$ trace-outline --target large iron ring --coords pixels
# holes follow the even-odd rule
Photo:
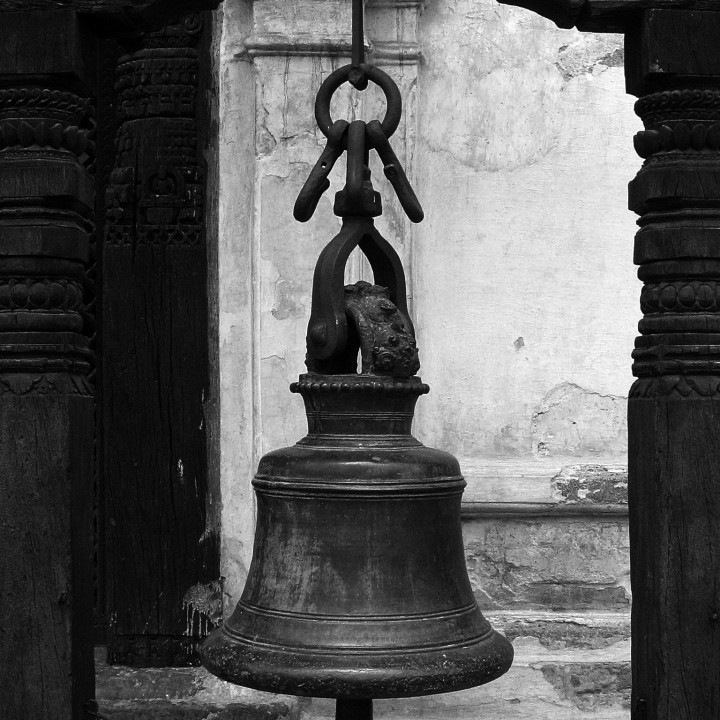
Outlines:
[[[390,76],[375,66],[362,63],[359,67],[368,79],[375,83],[383,90],[386,100],[386,114],[381,124],[383,132],[386,138],[391,137],[398,127],[402,111],[402,102],[400,92],[397,86]],[[315,104],[315,116],[317,124],[324,135],[328,137],[333,124],[333,120],[330,114],[330,102],[333,94],[344,82],[348,81],[351,71],[357,68],[349,64],[339,68],[329,75],[322,84],[318,91]]]

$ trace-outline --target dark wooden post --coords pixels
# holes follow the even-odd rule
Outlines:
[[[630,207],[641,216],[635,243],[635,262],[640,266],[642,318],[633,356],[636,379],[629,397],[629,487],[632,591],[632,720],[710,720],[720,717],[720,499],[720,9],[717,2],[657,2],[662,8],[652,8],[653,2],[598,0],[563,2],[527,0],[519,3],[555,20],[559,25],[587,30],[625,32],[627,90],[639,98],[635,108],[647,128],[636,136],[635,147],[646,162],[630,186]]]
[[[86,35],[74,13],[15,13],[2,16],[0,43],[0,669],[0,715],[11,720],[61,720],[85,718],[84,704],[94,696],[92,619],[93,401],[88,376],[92,366],[84,308],[84,271],[90,257],[94,184],[89,169],[92,159],[90,91],[83,58]]]
[[[104,238],[102,248],[102,478],[104,491],[109,663],[139,666],[197,665],[197,646],[223,614],[219,566],[219,507],[213,508],[208,482],[204,404],[209,394],[207,266],[205,235],[205,179],[203,149],[204,74],[209,72],[207,46],[208,18],[197,12],[169,24],[162,29],[129,41],[117,64],[116,89],[119,128],[115,142],[116,157],[106,193]]]

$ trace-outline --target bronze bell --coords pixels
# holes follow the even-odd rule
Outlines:
[[[311,370],[290,387],[304,398],[309,434],[295,445],[263,456],[253,483],[257,500],[257,525],[252,562],[244,592],[231,618],[207,639],[201,651],[205,667],[225,680],[264,691],[345,699],[403,697],[459,690],[491,681],[509,669],[513,653],[510,642],[493,630],[476,605],[466,570],[460,517],[461,497],[465,483],[456,458],[445,452],[425,447],[411,435],[414,405],[429,388],[413,375],[419,366],[413,331],[404,304],[404,276],[390,278],[399,308],[387,288],[361,283],[344,289],[344,350],[324,359],[316,358],[311,346],[328,344],[318,331],[317,292],[309,337],[308,364]],[[366,225],[361,245],[373,244],[375,256],[393,251]],[[340,368],[356,361],[359,346],[362,354],[362,372],[317,372],[318,367]],[[353,233],[353,220],[347,221],[340,235]],[[322,287],[322,271],[316,273],[315,288]]]
[[[415,403],[429,388],[414,375],[420,367],[413,327],[408,314],[404,272],[397,253],[375,228],[372,217],[381,212],[380,197],[372,188],[367,158],[371,147],[378,151],[388,177],[411,220],[420,221],[423,212],[387,139],[397,127],[401,111],[400,92],[382,70],[363,64],[339,68],[325,80],[316,97],[316,119],[329,142],[299,196],[294,216],[308,221],[329,183],[327,176],[335,160],[347,149],[347,186],[336,195],[335,212],[343,218],[342,229],[323,250],[315,267],[311,316],[308,329],[307,373],[290,387],[304,399],[309,434],[294,446],[264,455],[253,483],[257,500],[257,523],[252,562],[244,591],[232,616],[208,637],[200,651],[204,665],[214,674],[233,683],[271,692],[338,698],[337,720],[372,720],[372,698],[406,697],[464,689],[493,680],[509,669],[513,654],[511,643],[493,630],[476,605],[465,566],[460,514],[464,482],[457,460],[448,453],[425,447],[410,434]],[[383,123],[332,121],[329,110],[332,93],[356,71],[382,87],[387,99],[387,114]],[[361,282],[343,287],[345,267],[351,252],[359,246],[372,267],[376,285]],[[362,47],[361,27],[354,22],[354,45]],[[361,0],[353,0],[354,15],[361,13]],[[357,373],[358,353],[363,367]]]

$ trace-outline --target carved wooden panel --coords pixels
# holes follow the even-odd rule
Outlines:
[[[115,88],[119,127],[115,141],[115,160],[105,197],[105,228],[102,252],[102,479],[106,504],[105,547],[109,629],[108,654],[110,663],[143,666],[196,664],[196,646],[220,616],[219,540],[208,520],[208,489],[204,403],[209,390],[208,377],[204,172],[198,115],[205,103],[200,86],[208,55],[204,50],[205,17],[196,13],[142,38],[118,60]]]

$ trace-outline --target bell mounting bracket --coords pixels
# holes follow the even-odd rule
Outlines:
[[[392,375],[408,375],[417,370],[417,352],[414,342],[414,332],[407,308],[405,274],[398,254],[374,227],[373,218],[382,213],[381,197],[372,187],[368,153],[375,149],[383,164],[383,169],[409,219],[419,223],[423,218],[423,210],[389,141],[399,126],[402,114],[402,99],[397,85],[387,73],[365,62],[362,0],[353,0],[352,62],[332,72],[319,87],[315,103],[315,118],[320,131],[327,137],[327,144],[298,195],[294,208],[294,218],[302,223],[311,219],[323,194],[330,186],[329,175],[337,160],[347,151],[346,186],[335,195],[334,213],[343,219],[342,229],[321,252],[314,272],[311,315],[307,335],[307,366],[310,371],[330,374],[356,372],[358,347],[362,346],[364,372],[381,370],[384,365]],[[387,111],[382,121],[333,120],[330,106],[333,95],[346,81],[362,92],[371,81],[384,92]],[[373,271],[375,285],[386,290],[385,294],[373,292],[374,300],[360,282],[353,289],[344,287],[345,267],[350,254],[358,246],[365,255]],[[386,344],[381,348],[368,346],[375,336],[366,329],[372,326],[382,334]],[[371,361],[373,352],[382,356],[380,363]],[[348,308],[348,299],[353,296],[352,309]],[[380,329],[385,325],[390,329],[383,333]]]

